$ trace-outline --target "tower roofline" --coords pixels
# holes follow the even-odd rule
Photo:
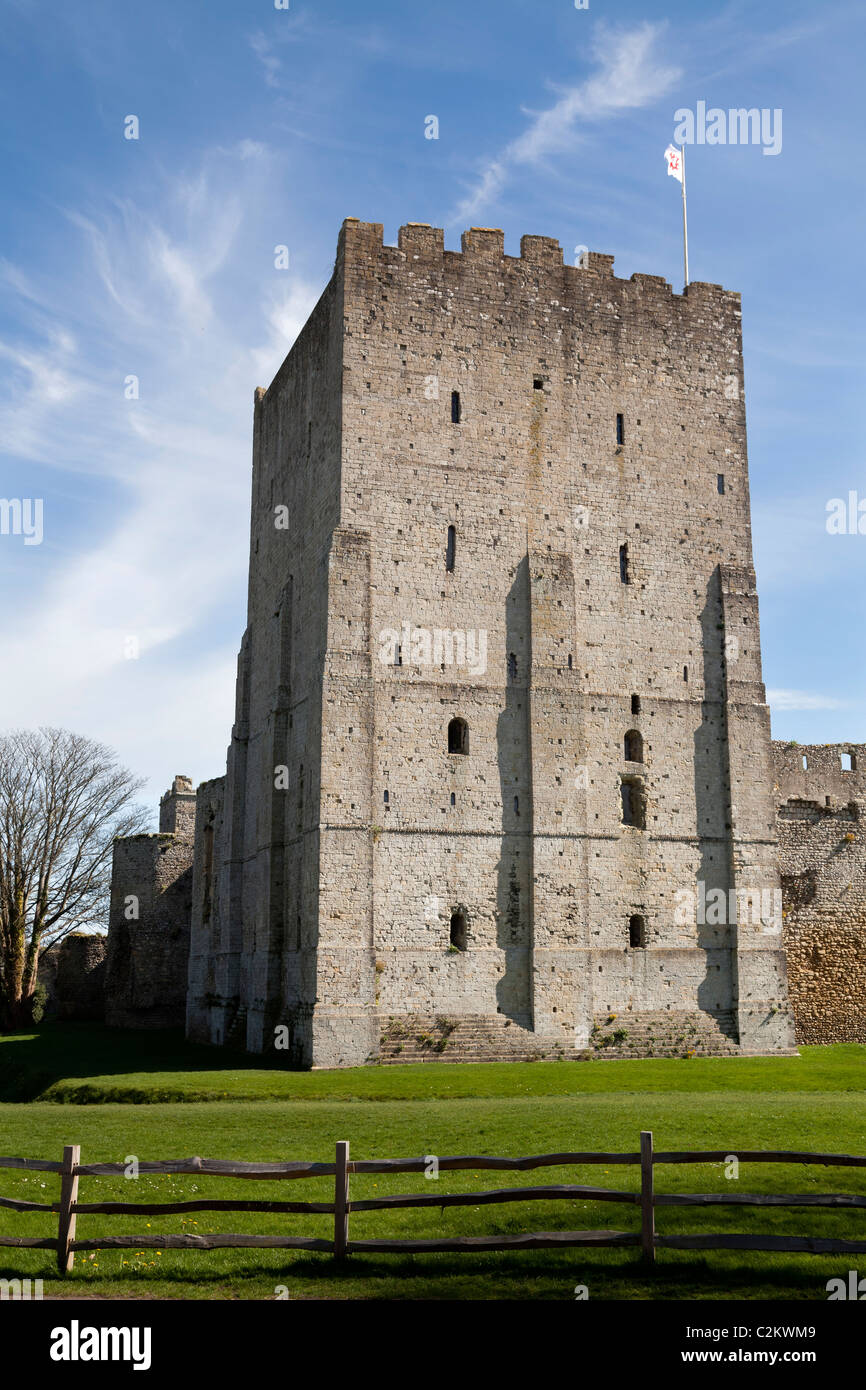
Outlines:
[[[379,252],[397,252],[407,263],[448,266],[475,261],[483,263],[499,260],[508,265],[563,271],[567,276],[609,279],[622,286],[634,285],[644,294],[650,292],[686,302],[716,297],[740,300],[740,293],[711,282],[693,281],[681,292],[675,292],[665,277],[636,271],[628,278],[614,275],[614,254],[586,250],[579,265],[565,264],[563,248],[557,239],[528,233],[521,237],[519,257],[505,253],[503,229],[487,227],[471,227],[461,233],[461,251],[446,250],[444,229],[425,223],[409,222],[400,227],[396,246],[384,242],[384,224],[345,218],[339,235],[337,254],[338,263],[347,256],[377,256]]]

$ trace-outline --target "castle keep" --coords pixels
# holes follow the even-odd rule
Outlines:
[[[687,1037],[696,1051],[779,1053],[793,1048],[782,934],[774,778],[751,547],[739,295],[698,282],[679,295],[659,276],[614,277],[612,256],[589,254],[581,267],[567,266],[555,240],[524,236],[518,257],[506,255],[501,231],[472,228],[458,253],[444,250],[443,231],[410,223],[388,247],[380,225],[346,221],[331,281],[270,387],[255,391],[248,623],[239,654],[235,718],[225,775],[197,789],[186,1010],[190,1038],[268,1050],[281,1024],[294,1062],[334,1067],[412,1055],[402,1040],[429,1036],[463,1056],[569,1056],[591,1049],[613,1025],[641,1051]],[[115,904],[138,891],[127,882],[182,851],[173,843],[117,852]],[[714,890],[737,910],[708,914],[700,906]]]

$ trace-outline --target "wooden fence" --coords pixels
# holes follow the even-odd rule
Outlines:
[[[36,1238],[0,1236],[0,1247],[55,1249],[60,1273],[71,1272],[75,1251],[133,1248],[181,1249],[266,1248],[322,1251],[340,1260],[353,1253],[467,1252],[590,1246],[639,1246],[643,1259],[652,1263],[657,1249],[731,1249],[815,1253],[866,1253],[866,1240],[722,1233],[663,1235],[654,1230],[657,1207],[696,1206],[866,1208],[866,1196],[854,1194],[753,1194],[730,1189],[710,1194],[661,1194],[654,1191],[654,1168],[660,1164],[741,1162],[866,1168],[865,1156],[784,1151],[653,1151],[652,1132],[641,1132],[639,1153],[555,1153],[516,1158],[475,1155],[437,1158],[438,1171],[477,1170],[523,1171],[547,1167],[598,1165],[640,1165],[641,1191],[626,1191],[581,1185],[559,1184],[458,1193],[434,1191],[421,1194],[396,1194],[350,1201],[350,1175],[420,1173],[430,1170],[429,1158],[349,1161],[349,1143],[337,1142],[335,1163],[304,1162],[260,1163],[192,1158],[138,1163],[139,1174],[170,1174],[283,1181],[322,1177],[334,1177],[333,1202],[210,1200],[163,1202],[78,1202],[79,1178],[127,1175],[129,1165],[113,1163],[81,1164],[79,1146],[65,1146],[62,1162],[0,1156],[0,1168],[56,1173],[60,1176],[60,1200],[46,1204],[0,1196],[0,1208],[58,1214],[58,1237]],[[350,1213],[407,1208],[474,1206],[545,1200],[600,1201],[635,1205],[640,1208],[640,1231],[542,1231],[521,1234],[410,1239],[349,1240]],[[334,1239],[244,1234],[154,1234],[76,1239],[78,1215],[161,1215],[204,1211],[334,1215]]]

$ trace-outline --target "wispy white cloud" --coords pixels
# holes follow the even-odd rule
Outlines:
[[[264,72],[266,84],[271,87],[279,87],[278,75],[282,66],[281,61],[274,52],[273,44],[261,31],[257,31],[249,37],[249,45],[261,64]]]
[[[253,388],[270,382],[322,289],[273,267],[271,230],[252,223],[273,173],[265,150],[244,145],[207,156],[193,178],[169,180],[148,207],[129,202],[69,215],[80,236],[81,257],[71,244],[69,271],[44,287],[9,264],[1,268],[0,287],[15,326],[0,346],[7,369],[0,384],[0,433],[13,470],[25,477],[35,464],[46,481],[43,546],[16,555],[22,563],[16,601],[4,604],[4,668],[17,676],[4,684],[3,725],[63,724],[113,744],[136,770],[156,777],[152,795],[178,770],[202,779],[222,771],[213,753],[227,742],[232,718],[235,649],[241,635],[248,539],[250,437]],[[225,611],[238,612],[237,630],[226,648]],[[124,380],[137,375],[141,398],[125,400]],[[77,498],[75,527],[63,517],[71,490]],[[16,556],[6,550],[14,584]],[[129,638],[136,640],[138,656],[130,656]]]
[[[846,707],[846,702],[829,696],[792,689],[767,689],[767,702],[774,711],[805,711],[839,709]]]
[[[681,74],[658,55],[659,41],[665,25],[645,22],[630,30],[613,30],[599,25],[595,31],[593,53],[596,69],[586,80],[572,87],[561,89],[554,105],[540,112],[524,112],[531,118],[527,129],[484,166],[474,188],[460,203],[450,220],[459,223],[475,216],[498,196],[516,165],[537,165],[547,158],[573,148],[581,136],[579,122],[591,123],[614,116],[624,111],[651,105],[669,91]]]

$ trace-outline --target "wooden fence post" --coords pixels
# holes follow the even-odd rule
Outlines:
[[[642,1131],[640,1136],[641,1198],[641,1238],[642,1258],[649,1263],[654,1263],[655,1255],[654,1196],[653,1161],[653,1136],[651,1131]]]
[[[74,1259],[70,1246],[75,1237],[76,1223],[76,1216],[72,1211],[73,1204],[77,1201],[78,1189],[78,1177],[73,1175],[73,1169],[80,1164],[80,1146],[64,1146],[61,1174],[61,1183],[57,1259],[59,1274],[64,1275],[72,1270]]]
[[[349,1157],[349,1141],[338,1141],[336,1145],[336,1164],[334,1214],[334,1255],[337,1260],[343,1260],[347,1254],[348,1236],[348,1215],[349,1181],[348,1161]]]

